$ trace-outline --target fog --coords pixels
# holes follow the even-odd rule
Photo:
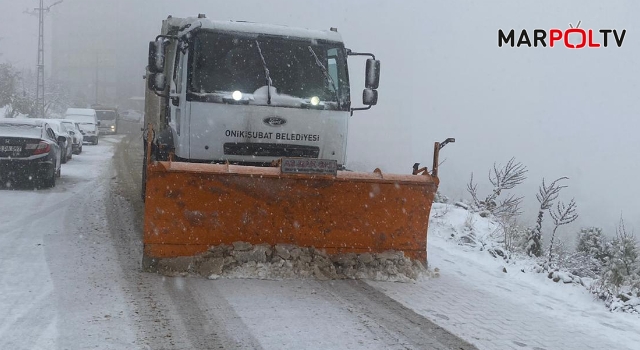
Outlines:
[[[640,144],[636,135],[640,129],[637,79],[640,69],[637,63],[640,27],[634,15],[640,12],[640,3],[632,1],[562,1],[515,2],[511,1],[359,1],[330,0],[318,1],[274,0],[268,1],[66,0],[52,8],[46,18],[47,75],[52,74],[53,61],[66,59],[63,50],[79,50],[89,53],[84,61],[88,71],[94,71],[95,53],[116,50],[118,88],[126,96],[143,95],[147,43],[159,33],[161,21],[169,15],[177,17],[205,13],[209,19],[252,21],[320,29],[338,28],[347,46],[355,51],[373,52],[382,63],[379,104],[370,110],[355,112],[350,121],[348,159],[353,166],[372,170],[379,166],[383,171],[409,173],[415,161],[431,168],[433,142],[454,136],[457,142],[442,149],[440,176],[442,192],[454,200],[467,198],[466,184],[472,171],[482,194],[488,191],[487,173],[495,161],[503,165],[513,156],[529,168],[527,181],[515,191],[525,197],[523,221],[531,225],[537,213],[535,195],[542,178],[550,180],[563,176],[570,178],[559,199],[566,202],[575,196],[580,217],[573,227],[565,229],[563,233],[573,235],[577,226],[600,225],[610,236],[621,214],[632,227],[640,227],[640,186],[635,182],[640,169]],[[627,30],[623,45],[596,49],[569,50],[563,47],[497,47],[497,30],[565,29],[579,21],[581,28]],[[29,70],[36,66],[37,18],[23,13],[25,9],[36,7],[37,0],[0,0],[0,60]],[[352,99],[358,104],[363,86],[364,59],[351,58]]]

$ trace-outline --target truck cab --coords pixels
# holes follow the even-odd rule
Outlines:
[[[340,34],[335,29],[324,31],[233,21],[211,21],[202,16],[196,18],[169,18],[163,22],[162,34],[149,44],[145,125],[151,123],[156,131],[160,148],[167,150],[178,160],[195,162],[267,165],[282,157],[313,158],[335,160],[341,170],[346,162],[348,119],[354,110],[367,109],[376,104],[379,75],[379,63],[373,55],[355,53],[345,48]],[[347,60],[349,55],[367,55],[366,86],[363,95],[364,108],[352,108]]]
[[[117,134],[119,115],[117,107],[113,107],[97,105],[92,105],[91,108],[95,110],[97,118],[100,123],[99,127],[100,133],[105,134]]]

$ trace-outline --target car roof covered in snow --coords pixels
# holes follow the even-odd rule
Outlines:
[[[259,23],[243,21],[228,21],[210,20],[206,18],[197,18],[193,17],[181,18],[176,18],[170,17],[167,19],[169,26],[181,28],[191,23],[191,26],[185,30],[187,31],[198,28],[206,30],[210,30],[224,32],[236,32],[273,35],[309,39],[315,39],[339,42],[343,42],[341,34],[336,31],[328,30],[319,30],[271,24]]]
[[[41,126],[43,123],[41,119],[36,119],[14,118],[0,118],[0,124],[4,124],[23,125],[32,125]]]

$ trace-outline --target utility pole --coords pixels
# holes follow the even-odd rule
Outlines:
[[[63,0],[60,0],[47,7],[44,7],[44,0],[39,0],[39,7],[31,11],[26,10],[25,13],[33,15],[38,15],[39,19],[38,53],[37,60],[37,83],[36,96],[37,116],[41,118],[45,118],[45,106],[44,91],[45,87],[44,62],[45,59],[44,54],[44,13],[49,12],[52,7],[63,2]]]
[[[99,55],[100,54],[96,55],[96,60],[95,79],[95,104],[97,105],[99,100],[98,95],[99,97]]]

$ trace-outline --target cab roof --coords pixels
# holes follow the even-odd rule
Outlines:
[[[324,40],[336,42],[343,42],[341,34],[333,30],[319,30],[271,24],[242,21],[230,21],[210,20],[206,18],[186,17],[188,18],[176,18],[169,16],[166,20],[169,26],[176,28],[180,30],[190,24],[190,28],[184,28],[188,31],[197,28],[221,32],[237,32],[257,34],[264,34],[295,38]]]

